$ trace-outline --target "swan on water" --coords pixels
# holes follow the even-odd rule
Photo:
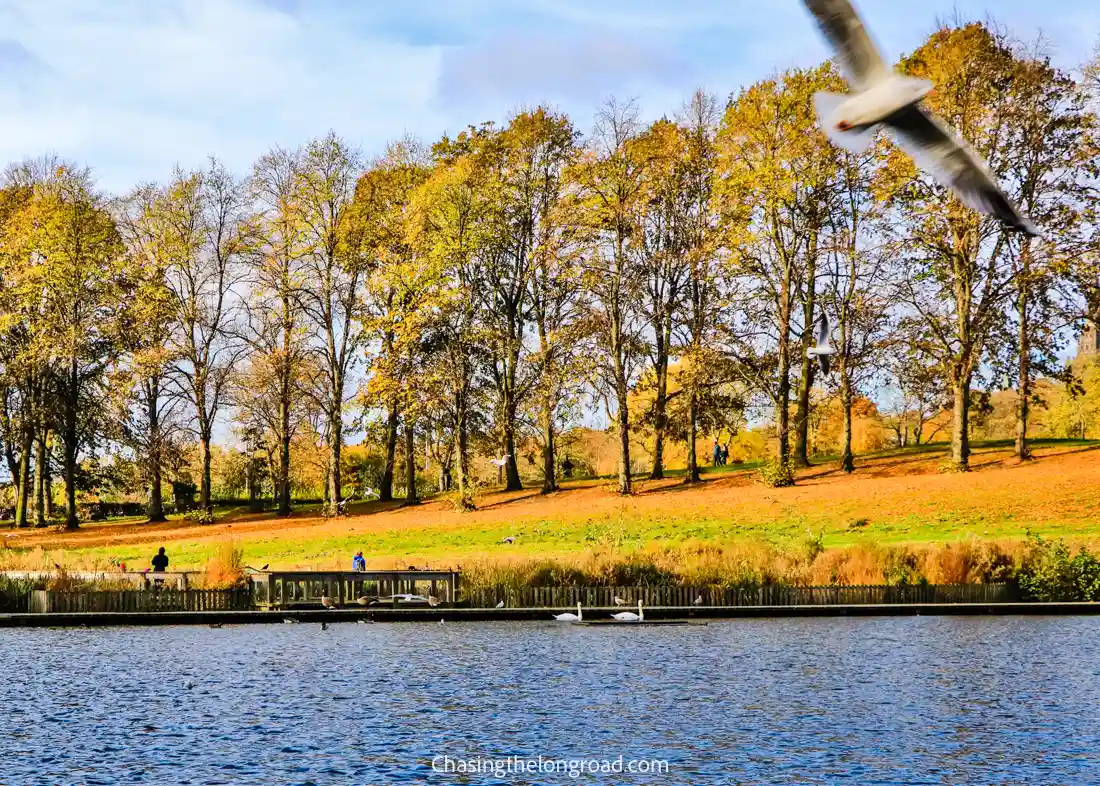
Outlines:
[[[558,621],[568,621],[570,622],[583,620],[582,611],[580,601],[577,604],[577,613],[575,614],[569,612],[553,615],[553,618]]]
[[[621,621],[635,621],[639,622],[644,621],[644,617],[641,600],[638,601],[638,613],[624,611],[611,615],[615,619]]]

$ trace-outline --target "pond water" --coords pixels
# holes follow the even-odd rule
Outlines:
[[[716,784],[744,783],[1069,784],[1100,782],[1100,617],[906,618],[748,620],[713,622],[707,627],[583,627],[552,623],[334,624],[322,632],[319,624],[17,630],[0,628],[0,784],[172,784],[615,783]],[[649,769],[649,773],[592,774],[578,767],[615,767]],[[485,771],[512,755],[528,770]],[[436,768],[481,768],[481,775],[433,772]]]

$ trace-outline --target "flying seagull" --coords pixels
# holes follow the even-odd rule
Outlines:
[[[515,536],[510,536],[503,538],[502,543],[511,544],[515,542]]]
[[[935,87],[930,81],[902,76],[887,67],[849,0],[804,0],[824,36],[832,46],[852,92],[846,95],[818,92],[815,96],[815,108],[823,131],[834,144],[853,152],[861,152],[869,144],[878,125],[886,125],[897,143],[922,168],[954,192],[961,201],[972,209],[993,216],[1009,228],[1033,236],[1039,235],[1035,225],[1021,213],[999,186],[983,159],[946,124],[921,105],[921,100]]]
[[[499,458],[494,458],[490,459],[490,463],[499,468],[506,466],[509,460],[508,455],[503,453]]]
[[[828,375],[830,371],[830,356],[836,353],[836,349],[829,345],[831,327],[827,315],[821,311],[817,321],[816,343],[814,347],[807,350],[807,355],[811,358],[816,357],[820,368],[823,374]]]
[[[376,490],[370,487],[366,487],[363,492],[363,498],[365,499],[371,497],[380,498],[380,493]]]

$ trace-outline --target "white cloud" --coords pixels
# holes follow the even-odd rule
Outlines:
[[[637,96],[646,117],[674,112],[693,89],[700,85],[722,96],[780,69],[817,62],[827,54],[799,0],[693,0],[685,4],[658,0],[403,0],[370,3],[333,0],[0,0],[0,162],[52,151],[91,165],[107,189],[123,190],[142,180],[164,178],[175,162],[197,167],[212,152],[240,172],[272,145],[292,146],[334,129],[372,154],[408,131],[429,140],[485,119],[499,119],[516,106],[547,101],[570,113],[579,129],[587,129],[598,104],[608,95]],[[984,0],[938,0],[901,6],[894,0],[865,0],[859,4],[891,57],[918,45],[939,14],[984,17]],[[1100,21],[1084,0],[1065,0],[1047,32],[1063,64],[1076,62],[1089,49]],[[1045,10],[1020,0],[1005,0],[996,15],[1027,39],[1044,20]]]

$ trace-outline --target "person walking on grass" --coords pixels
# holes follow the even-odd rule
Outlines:
[[[362,552],[360,551],[353,557],[353,571],[360,572],[366,572],[366,566],[365,559]]]
[[[721,460],[721,446],[720,446],[717,438],[715,438],[713,446],[712,459],[712,466],[719,467]]]

